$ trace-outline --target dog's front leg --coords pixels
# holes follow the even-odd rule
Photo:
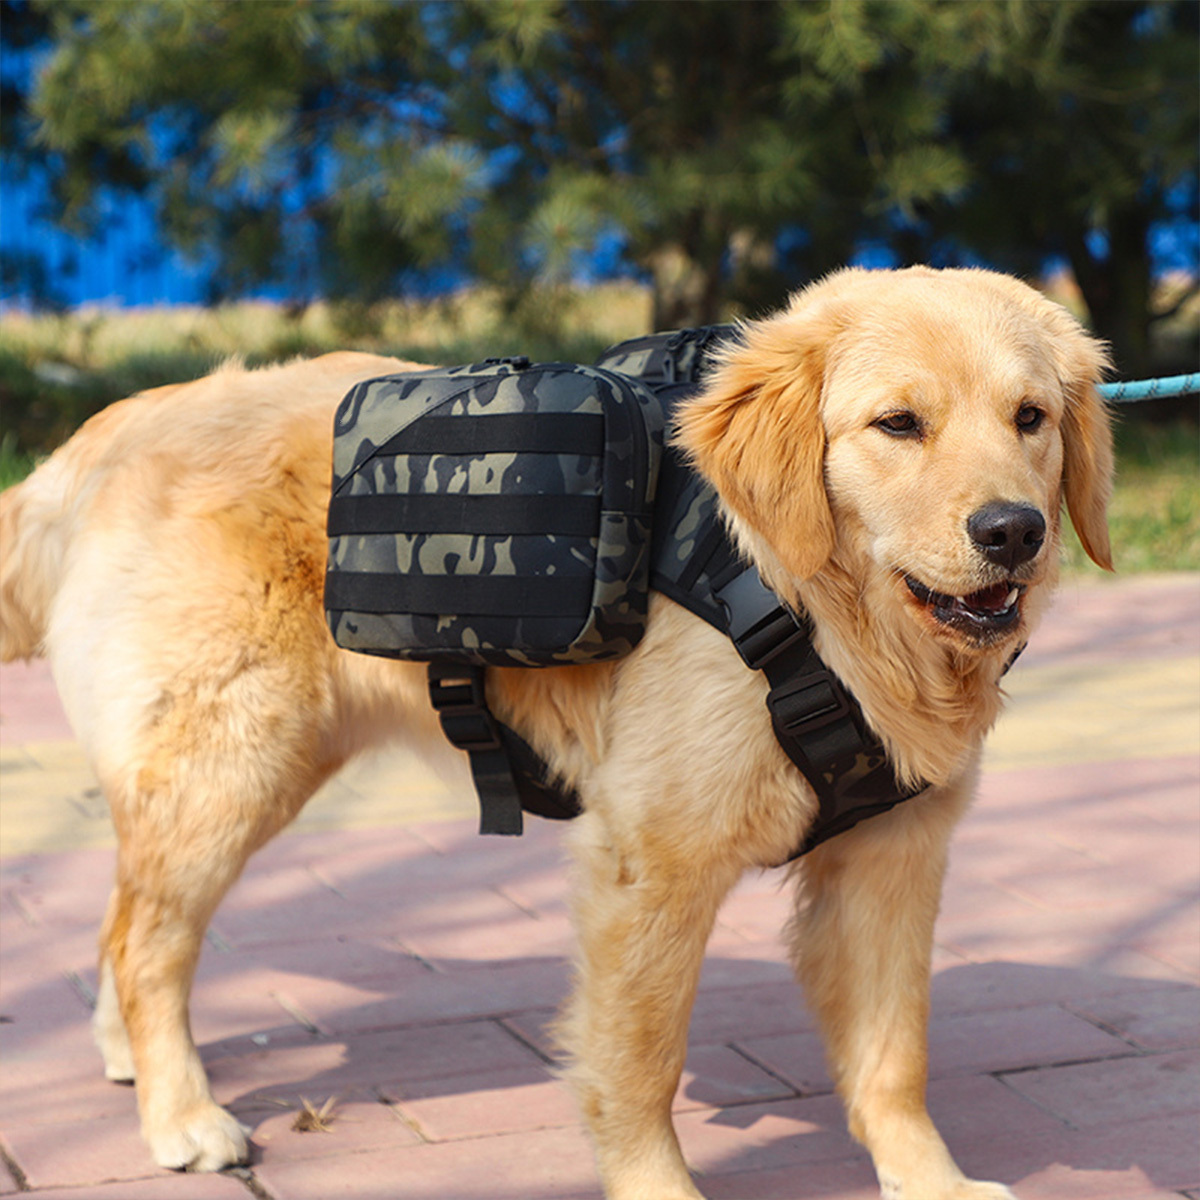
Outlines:
[[[682,1157],[671,1119],[671,1107],[686,1055],[687,1028],[705,947],[719,904],[741,872],[735,865],[698,861],[645,837],[631,846],[619,846],[590,815],[579,820],[575,840],[578,875],[574,902],[578,947],[576,988],[557,1030],[560,1041],[572,1056],[570,1077],[595,1144],[598,1166],[608,1200],[701,1200]]]
[[[870,1151],[885,1200],[1012,1200],[1012,1193],[1000,1184],[969,1181],[957,1167],[926,1111],[927,1041],[932,945],[951,829],[963,802],[963,794],[944,788],[933,791],[826,843],[808,856],[802,869],[801,901],[790,931],[793,954],[806,994],[823,1027],[831,1070],[847,1109],[851,1132]]]

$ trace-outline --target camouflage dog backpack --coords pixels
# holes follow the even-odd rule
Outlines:
[[[566,819],[580,812],[579,796],[554,778],[533,749],[489,712],[484,666],[541,666],[605,661],[632,651],[645,627],[648,588],[661,592],[727,634],[745,664],[768,678],[767,710],[779,744],[815,789],[820,812],[793,857],[920,792],[925,784],[901,785],[856,700],[817,656],[808,620],[785,606],[738,553],[720,516],[715,491],[662,436],[679,404],[695,393],[716,349],[737,335],[733,326],[712,326],[632,339],[607,350],[596,368],[495,359],[475,366],[408,373],[365,381],[353,389],[337,410],[325,607],[336,642],[346,649],[429,662],[430,698],[450,743],[467,752],[481,808],[481,833],[521,833],[523,812]]]
[[[376,378],[357,384],[336,413],[325,608],[336,643],[347,649],[399,658],[446,663],[532,667],[605,661],[628,653],[642,637],[648,603],[651,525],[663,438],[662,409],[650,391],[622,374],[571,364],[533,364],[523,357]]]

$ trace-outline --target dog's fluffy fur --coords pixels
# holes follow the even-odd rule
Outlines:
[[[944,1200],[1009,1196],[1007,1188],[965,1180],[925,1113],[926,1029],[932,936],[949,836],[971,793],[982,740],[1000,708],[999,675],[1044,606],[1055,574],[1062,501],[1092,559],[1110,565],[1104,516],[1112,464],[1108,422],[1095,390],[1105,353],[1067,313],[1018,281],[982,271],[896,272],[845,271],[799,294],[781,315],[750,324],[682,415],[677,437],[718,491],[740,547],[781,595],[811,615],[822,657],[852,688],[903,776],[935,785],[922,796],[823,845],[793,869],[797,901],[788,936],[800,978],[823,1027],[834,1079],[889,1198]],[[96,1033],[109,1077],[135,1080],[144,1134],[159,1164],[211,1171],[246,1157],[244,1131],[213,1101],[190,1035],[186,1006],[205,925],[250,854],[289,822],[316,788],[357,751],[403,732],[439,738],[425,695],[424,668],[340,652],[328,636],[321,608],[333,409],[354,381],[413,365],[351,352],[249,372],[238,367],[113,404],[2,500],[2,658],[48,654],[66,710],[107,794],[120,843],[115,888],[103,923]],[[775,742],[764,708],[765,684],[721,634],[663,598],[654,596],[648,633],[635,653],[613,666],[489,672],[491,703],[584,797],[587,812],[570,829],[577,870],[578,981],[559,1030],[609,1198],[696,1199],[669,1120],[701,958],[719,903],[745,869],[783,861],[801,841],[815,808],[810,790]],[[966,529],[970,516],[995,503],[1037,510],[1047,525],[1042,549],[1010,570],[996,565]],[[946,602],[1003,584],[1020,592],[1018,619],[982,625],[947,620]]]

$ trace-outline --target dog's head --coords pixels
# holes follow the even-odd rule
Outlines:
[[[780,315],[744,326],[741,339],[721,356],[702,393],[681,411],[676,438],[720,495],[739,541],[781,596],[796,602],[799,584],[835,564],[862,583],[890,586],[922,627],[966,651],[1005,647],[1023,634],[1027,593],[1055,574],[1062,501],[1090,558],[1111,570],[1105,512],[1111,486],[1112,452],[1108,418],[1095,388],[1107,364],[1106,352],[1066,311],[1016,279],[985,271],[912,269],[890,272],[845,270],[799,293]]]

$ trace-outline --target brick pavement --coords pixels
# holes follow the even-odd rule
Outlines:
[[[315,799],[295,827],[258,855],[215,919],[195,988],[195,1029],[219,1099],[253,1127],[257,1159],[249,1171],[216,1176],[179,1176],[153,1169],[138,1136],[132,1090],[104,1081],[86,1023],[95,988],[94,935],[112,873],[112,840],[101,798],[65,726],[43,665],[0,670],[0,1196],[31,1191],[40,1200],[329,1200],[580,1200],[598,1197],[590,1153],[569,1096],[554,1076],[546,1026],[566,986],[569,942],[558,826],[533,821],[523,840],[477,839],[461,771],[428,768],[401,753],[354,765]],[[1012,707],[993,737],[979,802],[958,834],[936,944],[930,1109],[968,1172],[1008,1182],[1023,1200],[1200,1200],[1198,1043],[1200,1039],[1200,576],[1176,576],[1070,586],[1011,678]],[[747,879],[723,909],[704,971],[676,1116],[684,1151],[712,1200],[876,1197],[870,1164],[849,1138],[777,937],[787,907],[774,873]],[[328,1132],[293,1132],[296,1111],[334,1101]]]

